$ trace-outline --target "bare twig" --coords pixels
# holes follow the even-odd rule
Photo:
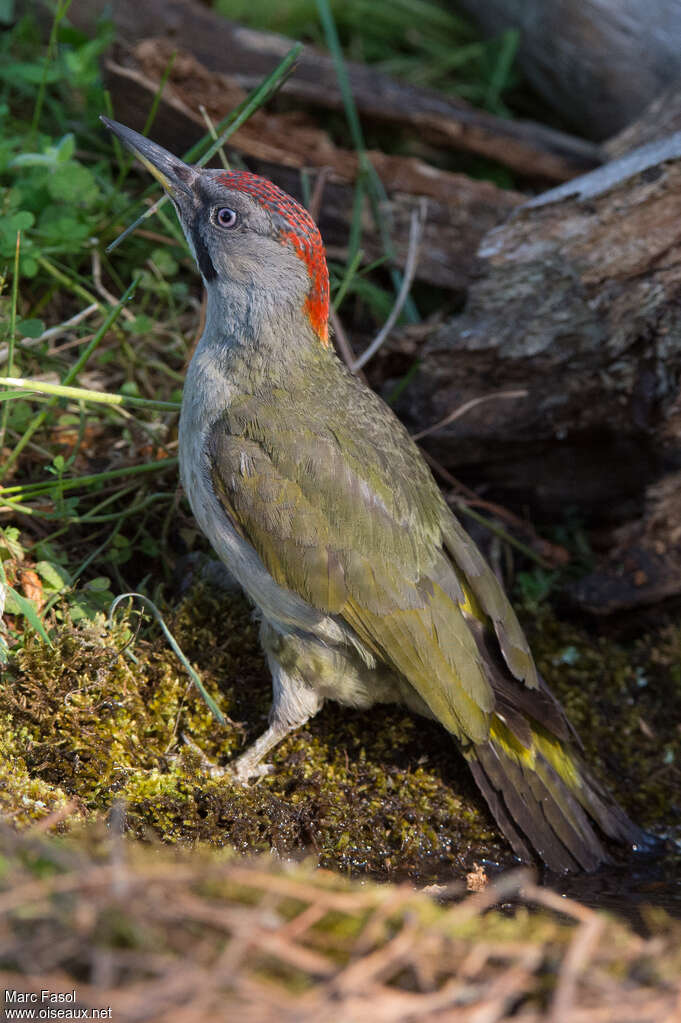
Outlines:
[[[550,889],[529,882],[522,885],[520,889],[520,894],[524,900],[541,905],[553,911],[561,913],[583,922],[588,922],[596,915],[595,911],[573,899],[562,896]]]
[[[316,224],[319,218],[324,190],[327,181],[332,170],[330,166],[324,166],[320,168],[316,178],[314,188],[310,199],[309,208],[310,215]]]
[[[330,306],[329,313],[329,318],[334,334],[337,347],[343,360],[349,369],[354,372],[353,367],[355,363],[355,353],[348,339],[341,321],[333,306]],[[364,374],[359,374],[361,379],[364,379]]]
[[[17,342],[20,347],[25,348],[32,348],[61,336],[74,327],[78,325],[101,307],[96,303],[92,303],[69,319],[44,331],[38,338],[22,338]],[[0,363],[5,362],[9,354],[9,349],[6,344],[0,347]]]
[[[472,508],[479,507],[484,509],[518,529],[530,538],[532,544],[541,557],[552,564],[544,564],[544,568],[567,564],[571,557],[564,547],[551,543],[538,535],[530,523],[520,518],[508,509],[498,504],[482,499],[470,488],[457,479],[428,452],[421,447],[422,456],[434,471],[461,494],[461,498],[451,497],[448,501],[453,501],[459,505],[465,505],[465,509],[473,515]]]
[[[526,870],[500,876],[484,891],[445,908],[408,888],[353,884],[326,871],[297,866],[285,871],[264,858],[251,866],[232,859],[211,860],[196,850],[188,860],[161,858],[156,850],[127,847],[126,888],[116,891],[116,865],[97,866],[84,856],[83,848],[60,844],[55,850],[33,830],[26,838],[1,831],[3,857],[13,869],[0,896],[0,920],[12,969],[0,972],[0,986],[18,992],[69,991],[76,986],[81,1006],[111,1005],[114,1017],[128,1023],[163,1019],[164,1023],[193,1023],[237,1017],[244,1023],[316,1023],[320,1020],[370,1020],[374,1023],[447,1020],[453,1023],[539,1023],[633,1023],[677,1020],[680,990],[677,974],[678,927],[671,921],[651,939],[635,935],[626,925],[534,884]],[[101,937],[112,911],[141,939],[135,949],[122,949]],[[524,908],[516,922],[506,913],[502,928],[489,914],[495,904],[511,900]],[[33,877],[30,866],[38,853],[67,873]],[[547,908],[529,928],[526,912],[534,903]],[[556,987],[547,1013],[541,1007],[553,978]],[[70,911],[65,920],[63,906],[67,893]]]
[[[93,333],[89,333],[80,337],[76,337],[59,345],[50,347],[47,354],[50,356],[54,356],[77,347],[90,341],[94,335]]]
[[[501,399],[514,399],[526,397],[529,392],[525,389],[520,390],[498,392],[480,396],[472,399],[459,406],[451,412],[443,419],[413,435],[412,433],[412,439],[417,441],[433,433],[460,418],[474,408],[483,403],[494,400]]]
[[[418,206],[412,213],[407,256],[402,284],[395,303],[384,325],[366,350],[350,365],[350,369],[355,373],[365,365],[375,354],[390,334],[407,300],[415,274],[418,261],[419,249],[426,217],[426,203],[423,199]]]
[[[593,912],[590,917],[582,921],[573,937],[563,961],[549,1012],[548,1023],[561,1023],[568,1018],[574,1005],[577,982],[580,974],[584,969],[605,927],[605,919]]]
[[[361,958],[352,961],[339,972],[333,979],[330,986],[335,994],[348,993],[357,994],[369,988],[373,981],[389,976],[409,960],[417,933],[416,923],[408,919],[395,936],[386,942],[382,946],[364,954]]]

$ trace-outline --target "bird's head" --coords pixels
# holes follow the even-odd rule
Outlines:
[[[173,202],[188,242],[209,292],[239,289],[255,303],[275,300],[298,308],[323,344],[328,345],[329,280],[323,244],[317,227],[305,209],[269,180],[249,172],[199,168],[188,165],[154,142],[115,121],[102,117],[104,123],[162,185]]]

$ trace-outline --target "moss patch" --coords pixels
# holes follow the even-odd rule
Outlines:
[[[391,707],[356,713],[330,703],[310,724],[283,742],[272,755],[273,773],[248,789],[233,785],[228,776],[212,777],[195,749],[182,742],[185,735],[214,763],[223,765],[265,729],[270,700],[270,680],[257,643],[257,627],[244,600],[231,596],[216,600],[199,590],[185,601],[170,620],[171,629],[230,722],[223,729],[214,720],[163,641],[140,639],[134,645],[136,664],[120,653],[130,638],[128,621],[108,631],[102,622],[60,626],[52,649],[30,638],[0,684],[0,718],[5,739],[0,751],[3,811],[21,826],[62,808],[66,824],[74,816],[94,817],[107,812],[116,798],[124,801],[128,827],[140,837],[155,834],[168,843],[226,845],[243,852],[274,851],[283,857],[312,852],[320,864],[347,871],[427,878],[463,873],[481,858],[510,862],[510,856],[450,739],[439,726]],[[545,615],[531,626],[541,670],[567,707],[584,740],[589,761],[602,768],[625,807],[642,822],[672,829],[679,800],[681,631],[669,627],[632,650],[590,637]]]
[[[584,744],[587,761],[607,780],[608,786],[635,820],[667,836],[681,840],[681,626],[662,622],[659,628],[626,645],[563,622],[544,612],[526,625],[540,671],[567,711]]]

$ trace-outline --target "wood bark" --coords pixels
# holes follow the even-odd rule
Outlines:
[[[645,109],[638,118],[606,142],[603,147],[608,159],[612,160],[622,156],[638,147],[646,145],[675,133],[681,131],[681,79],[677,79],[671,86],[653,100]]]
[[[602,162],[598,148],[583,140],[530,121],[510,121],[479,111],[461,100],[394,80],[367,66],[347,62],[351,89],[361,118],[394,125],[439,146],[469,151],[499,161],[520,175],[536,180],[564,181]],[[225,19],[204,6],[189,0],[91,0],[86,4],[74,4],[68,16],[83,31],[92,32],[98,18],[106,11],[112,16],[119,39],[132,46],[145,38],[162,36],[192,53],[207,70],[228,74],[241,87],[250,90],[272,71],[290,49],[294,41],[273,33],[251,30]],[[342,110],[343,105],[333,60],[311,47],[306,47],[282,92],[287,98],[315,107]]]
[[[420,368],[399,402],[399,413],[415,431],[436,422],[470,399],[509,388],[526,390],[526,398],[485,402],[423,441],[430,453],[451,471],[472,481],[485,481],[501,501],[533,505],[552,519],[572,507],[590,520],[617,527],[615,561],[576,595],[588,606],[622,606],[681,591],[678,510],[681,505],[681,171],[678,135],[661,152],[675,157],[659,160],[631,175],[620,169],[637,165],[635,160],[613,166],[601,189],[590,183],[607,168],[554,191],[552,201],[525,205],[485,238],[478,253],[483,262],[481,277],[472,285],[464,312],[440,328],[422,347]],[[622,544],[638,551],[627,569],[621,559]]]
[[[624,525],[614,534],[614,544],[596,570],[569,588],[569,596],[582,608],[598,616],[651,603],[681,594],[681,471],[667,473],[646,489],[644,511],[640,518]]]
[[[579,132],[595,139],[605,139],[622,129],[641,113],[648,103],[681,76],[681,5],[675,0],[511,0],[457,0],[457,7],[466,10],[492,35],[512,27],[520,30],[519,62],[531,83],[561,114]]]

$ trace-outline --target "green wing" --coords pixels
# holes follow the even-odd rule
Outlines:
[[[318,609],[344,618],[370,650],[408,679],[437,717],[458,738],[479,743],[489,738],[489,715],[496,703],[488,663],[476,632],[496,630],[500,652],[515,680],[533,689],[538,684],[532,658],[512,608],[482,556],[447,507],[425,463],[401,424],[379,398],[344,374],[333,393],[319,394],[326,381],[307,381],[306,393],[270,392],[268,400],[248,395],[232,405],[212,431],[209,447],[213,483],[227,514],[256,550],[274,579]],[[328,408],[331,401],[333,428],[324,423],[311,426],[303,410]]]

